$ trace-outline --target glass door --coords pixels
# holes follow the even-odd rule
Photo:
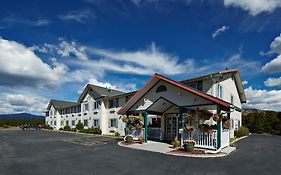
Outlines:
[[[166,122],[166,140],[173,140],[178,134],[178,124],[177,126],[178,121],[177,121],[178,119],[176,115],[174,114],[170,115],[167,115]]]

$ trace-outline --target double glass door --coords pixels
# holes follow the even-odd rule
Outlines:
[[[167,114],[166,123],[166,140],[173,140],[178,134],[178,119],[177,115],[173,114],[169,114],[168,116]]]

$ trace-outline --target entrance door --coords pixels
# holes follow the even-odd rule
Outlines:
[[[167,115],[166,122],[166,140],[173,140],[178,134],[178,127],[177,123],[178,121],[177,122],[178,119],[176,115],[174,114],[170,115]]]

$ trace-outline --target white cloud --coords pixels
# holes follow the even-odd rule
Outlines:
[[[188,58],[185,62],[180,62],[178,57],[167,53],[161,52],[159,48],[153,43],[146,49],[133,51],[113,51],[106,49],[88,48],[88,52],[92,54],[103,58],[98,61],[92,62],[92,63],[100,65],[112,70],[120,72],[126,72],[139,74],[146,75],[150,75],[156,72],[164,74],[172,75],[184,73],[187,71],[185,70],[194,71],[194,64],[192,60]]]
[[[11,41],[0,38],[0,63],[1,61],[0,68],[0,85],[5,86],[22,86],[41,87],[45,87],[52,88],[57,87],[60,83],[60,79],[66,72],[66,66],[64,66],[54,63],[53,67],[45,63],[29,49],[23,45],[14,41]]]
[[[125,92],[129,92],[137,90],[136,89],[136,84],[132,83],[125,83],[127,84],[120,83],[115,85],[107,82],[101,82],[96,79],[90,79],[88,83],[91,84],[107,88],[118,90]]]
[[[279,37],[278,35],[271,44],[270,46],[271,50],[267,53],[271,54],[274,53],[281,54],[281,33]]]
[[[243,85],[247,85],[248,83],[249,82],[245,80],[243,81],[242,82]]]
[[[273,73],[281,72],[281,55],[278,56],[274,59],[264,65],[261,70],[264,72]]]
[[[59,48],[57,48],[57,53],[61,55],[63,57],[68,57],[72,54],[78,58],[78,59],[83,60],[88,60],[88,57],[86,53],[85,54],[86,47],[82,46],[79,46],[75,43],[77,42],[72,41],[72,42],[63,41],[59,44]]]
[[[0,93],[0,113],[3,114],[18,113],[22,112],[26,112],[38,114],[42,114],[46,108],[48,101],[48,99],[32,94],[18,94],[20,93],[14,94],[4,93]]]
[[[236,7],[242,8],[243,10],[247,11],[253,16],[255,16],[263,12],[273,12],[276,8],[281,7],[281,1],[279,0],[224,0],[224,6],[229,7],[231,6]]]
[[[252,87],[248,87],[250,88],[245,89],[245,93],[247,98],[247,103],[243,105],[243,107],[248,108],[260,109],[264,110],[268,110],[281,111],[281,90],[276,90],[266,91],[268,90],[253,89]]]
[[[277,86],[281,86],[281,77],[277,78],[268,78],[264,83],[266,86],[271,87]]]
[[[215,38],[222,33],[227,31],[229,28],[229,26],[222,26],[222,27],[218,29],[212,34],[212,38]]]
[[[43,18],[38,19],[34,20],[35,19],[29,19],[13,15],[0,19],[0,24],[2,23],[5,27],[6,28],[12,26],[16,24],[21,24],[30,26],[39,27],[48,25],[50,22],[50,20]]]
[[[247,60],[242,58],[240,53],[239,53],[232,55],[230,58],[221,63],[220,62],[218,67],[232,69],[239,69],[241,73],[242,71],[244,75],[251,75],[249,74],[260,72],[260,66],[261,68],[260,62],[256,61]]]
[[[87,20],[94,17],[93,13],[89,10],[87,9],[83,9],[85,10],[77,11],[72,11],[68,13],[63,15],[58,15],[59,19],[67,21],[75,21],[81,23],[85,23],[86,21]]]

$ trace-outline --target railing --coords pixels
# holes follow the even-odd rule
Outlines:
[[[216,151],[217,147],[217,130],[214,130],[210,132],[204,132],[198,131],[191,133],[184,133],[183,137],[184,141],[186,139],[191,140],[195,140],[196,142],[195,147],[200,148],[215,149]]]
[[[222,131],[221,140],[221,147],[223,148],[229,146],[230,142],[230,134],[229,130],[224,130]]]

